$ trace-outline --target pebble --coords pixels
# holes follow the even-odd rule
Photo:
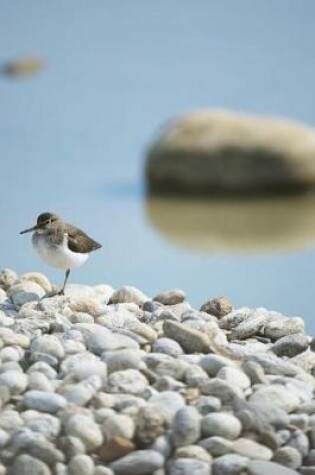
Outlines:
[[[184,352],[180,344],[170,338],[163,337],[156,340],[152,347],[152,351],[158,353],[163,353],[173,357],[175,357],[183,354]]]
[[[250,396],[249,401],[254,403],[258,403],[267,404],[271,406],[275,406],[279,408],[283,409],[288,412],[292,412],[298,408],[300,402],[299,397],[295,394],[287,390],[284,386],[276,384],[272,384],[274,385],[264,386],[260,388]]]
[[[103,462],[108,463],[112,462],[134,451],[136,447],[134,443],[128,439],[122,437],[116,436],[103,443],[98,452],[100,458]]]
[[[201,417],[197,410],[193,407],[187,407],[179,410],[176,414],[173,423],[172,438],[173,446],[178,447],[185,446],[193,444],[199,440],[201,435]]]
[[[0,386],[2,385],[7,387],[12,395],[17,395],[24,392],[27,386],[28,382],[28,378],[25,374],[18,371],[12,370],[10,370],[0,374]]]
[[[171,290],[162,292],[157,295],[152,300],[160,303],[164,305],[175,305],[184,302],[184,301],[186,297],[185,293],[182,290],[178,289],[174,289],[176,290]]]
[[[285,447],[281,447],[276,450],[273,456],[273,461],[277,463],[285,466],[289,468],[295,469],[299,468],[302,464],[302,456],[300,452],[296,449],[294,447],[286,446]]]
[[[210,355],[203,356],[200,361],[200,365],[205,372],[211,377],[215,377],[218,372],[222,367],[229,366],[236,368],[236,364],[231,360],[221,355],[209,354]]]
[[[58,394],[44,391],[30,390],[25,393],[23,397],[23,405],[29,409],[33,409],[44,412],[50,413],[54,413],[67,405],[67,400],[62,396]]]
[[[292,317],[288,318],[281,318],[274,320],[268,321],[264,327],[264,335],[269,338],[275,340],[285,336],[300,333],[304,333],[304,322],[301,318],[297,317]]]
[[[198,443],[201,447],[205,448],[212,456],[216,457],[224,455],[230,452],[232,452],[232,441],[219,436],[213,436],[208,438],[200,440]]]
[[[144,444],[149,444],[154,442],[158,437],[164,433],[165,429],[165,420],[161,410],[152,403],[149,403],[144,406],[140,408],[136,416],[136,436],[139,441]]]
[[[225,297],[219,297],[208,301],[201,306],[200,311],[205,312],[214,316],[220,319],[225,316],[232,312],[233,309],[231,304],[227,298]]]
[[[240,438],[232,442],[232,450],[239,455],[245,456],[252,459],[265,460],[271,460],[273,453],[269,448],[262,445],[252,440],[244,438]]]
[[[145,302],[149,300],[149,299],[145,294],[135,287],[131,286],[125,286],[120,289],[115,291],[110,297],[109,304],[126,303],[134,303],[140,307],[144,305]]]
[[[244,372],[239,369],[230,367],[231,366],[225,366],[220,369],[216,375],[216,377],[225,381],[232,386],[236,386],[243,390],[247,389],[251,386],[251,382],[249,378]]]
[[[16,457],[13,463],[11,474],[14,475],[50,475],[51,473],[49,467],[43,462],[34,457],[27,454],[23,454]]]
[[[210,351],[210,340],[208,336],[200,331],[194,329],[184,324],[177,322],[169,320],[165,320],[163,325],[163,329],[165,336],[174,340],[182,347],[185,352],[190,353],[202,353]]]
[[[202,394],[209,395],[219,398],[222,404],[227,406],[231,405],[235,397],[244,398],[242,390],[237,386],[233,386],[226,382],[218,378],[214,378],[202,384],[200,389]]]
[[[48,354],[58,359],[59,360],[63,358],[65,354],[64,349],[60,341],[56,336],[52,335],[43,335],[34,339],[31,344],[31,349],[30,347],[31,352],[35,352]]]
[[[147,378],[139,371],[135,369],[125,369],[127,370],[118,371],[111,373],[108,377],[106,388],[109,393],[127,393],[135,395],[141,395],[146,388],[149,384]]]
[[[177,448],[175,454],[175,458],[191,458],[200,460],[210,464],[211,462],[212,464],[212,458],[210,454],[202,447],[198,445],[188,445],[181,447]]]
[[[101,355],[105,351],[109,351],[116,350],[124,348],[134,348],[138,349],[139,347],[138,343],[133,339],[125,335],[114,334],[111,330],[96,324],[76,324],[75,327],[82,329],[87,329],[84,341],[89,351],[97,355]]]
[[[168,467],[168,475],[189,475],[193,474],[204,475],[210,475],[210,463],[194,458],[179,458],[169,462]]]
[[[168,424],[172,424],[176,414],[181,408],[185,407],[185,402],[182,396],[176,392],[170,391],[166,391],[152,396],[149,400],[149,402],[156,406],[162,413],[165,419]]]
[[[210,412],[215,412],[219,411],[221,407],[221,403],[220,399],[212,396],[205,396],[201,395],[199,397],[195,403],[195,406],[198,411],[201,415],[205,415],[209,413]]]
[[[243,473],[247,473],[246,469],[248,464],[248,458],[240,455],[234,454],[227,454],[219,457],[214,460],[212,471],[212,475],[240,475]],[[271,475],[267,472],[265,472],[264,475]]]
[[[44,297],[45,293],[44,289],[40,285],[35,282],[29,281],[25,281],[20,283],[14,284],[10,287],[8,291],[8,295],[12,300],[15,306],[18,308],[28,302],[37,301]]]
[[[201,430],[203,437],[220,436],[231,440],[236,439],[241,434],[242,426],[238,418],[230,414],[224,413],[211,413],[203,417],[201,424]]]
[[[286,356],[290,358],[295,356],[301,353],[307,349],[309,345],[309,339],[306,335],[300,334],[296,334],[294,335],[290,335],[284,336],[278,339],[274,344],[271,349],[276,355],[281,357]]]
[[[107,417],[102,425],[102,430],[105,441],[108,441],[115,437],[121,437],[125,439],[132,439],[134,435],[135,431],[135,424],[132,418],[126,415],[122,414],[114,414],[114,415]]]
[[[71,459],[68,466],[68,471],[69,475],[93,475],[94,473],[94,464],[93,460],[90,456],[82,454],[81,455],[77,455],[72,458]]]
[[[65,430],[67,435],[77,437],[82,440],[88,452],[95,449],[101,445],[103,441],[103,438],[101,430],[91,417],[83,414],[77,413],[72,416],[66,421],[65,426]]]
[[[164,463],[164,457],[159,453],[152,450],[137,450],[123,457],[116,461],[111,464],[110,468],[114,471],[115,475],[145,475],[163,467]]]
[[[297,472],[291,468],[285,467],[277,463],[271,462],[262,461],[254,460],[248,461],[247,470],[248,475],[297,475]]]

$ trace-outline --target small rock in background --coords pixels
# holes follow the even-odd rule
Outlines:
[[[233,309],[231,304],[227,298],[225,297],[219,297],[208,301],[200,307],[200,311],[213,315],[220,319],[225,316],[232,312]]]

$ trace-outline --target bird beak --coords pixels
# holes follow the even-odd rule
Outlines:
[[[23,234],[35,231],[38,229],[38,225],[36,225],[32,227],[24,230],[19,233],[22,234]]]

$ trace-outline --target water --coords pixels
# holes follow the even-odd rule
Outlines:
[[[240,202],[215,202],[207,204],[186,203],[190,213],[189,220],[180,219],[181,205],[147,201],[144,197],[143,166],[146,147],[160,126],[171,117],[192,109],[207,107],[226,107],[236,110],[284,116],[315,125],[314,83],[315,5],[312,1],[279,0],[275,2],[223,0],[219,2],[178,0],[159,2],[113,0],[88,2],[81,0],[49,2],[11,0],[2,3],[0,22],[0,58],[4,60],[29,55],[39,56],[46,61],[46,68],[38,75],[22,79],[0,78],[0,124],[1,188],[0,213],[2,229],[0,264],[24,272],[31,270],[43,271],[56,282],[63,281],[60,273],[49,269],[37,259],[26,236],[19,236],[17,232],[31,225],[39,212],[53,210],[85,229],[105,247],[72,277],[74,281],[90,283],[108,282],[116,287],[126,284],[136,285],[151,295],[166,288],[180,287],[186,290],[191,302],[198,306],[208,297],[227,294],[235,305],[265,306],[292,315],[301,315],[307,319],[309,330],[314,331],[313,313],[315,245],[313,201],[311,197],[276,204],[256,203],[252,207]],[[189,222],[205,212],[216,216],[216,227],[195,229],[191,234]],[[260,214],[266,225],[254,230],[247,219]],[[243,221],[232,221],[235,210]],[[179,220],[174,228],[174,216]]]

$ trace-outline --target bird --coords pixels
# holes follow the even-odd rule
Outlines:
[[[24,230],[19,233],[22,234],[33,232],[32,239],[32,244],[42,260],[47,264],[55,268],[61,269],[65,271],[65,276],[62,288],[57,291],[49,293],[47,296],[64,295],[66,286],[71,270],[83,264],[88,258],[90,253],[101,248],[102,245],[88,236],[84,231],[74,226],[63,221],[57,214],[49,212],[43,212],[38,216],[35,226]]]

